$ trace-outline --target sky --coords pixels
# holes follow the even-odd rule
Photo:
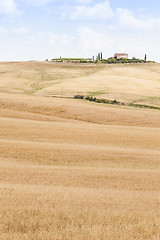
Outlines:
[[[96,56],[98,52],[103,52],[103,58],[111,57],[117,52],[119,53],[124,52],[128,53],[130,58],[134,57],[144,59],[145,54],[147,54],[147,59],[160,62],[160,0],[81,0],[0,0],[0,61],[13,61],[36,60],[42,60],[60,57],[80,57],[84,58]]]

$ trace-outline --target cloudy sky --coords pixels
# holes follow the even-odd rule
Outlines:
[[[103,52],[103,57],[107,58],[111,56],[116,52],[127,52],[130,58],[134,57],[143,58],[146,52],[148,59],[160,62],[160,0],[81,0],[0,0],[0,61],[21,60],[38,60],[51,59],[57,57],[91,57],[101,51]]]

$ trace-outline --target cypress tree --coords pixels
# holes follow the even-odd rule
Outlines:
[[[146,53],[145,55],[145,59],[144,59],[146,62],[147,57]]]
[[[100,60],[102,60],[102,51],[101,54]]]

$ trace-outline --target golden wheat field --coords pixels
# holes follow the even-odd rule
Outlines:
[[[160,64],[114,65],[76,64],[57,64],[42,62],[15,62],[11,63],[0,63],[0,240],[150,240],[160,240],[160,110],[131,108],[126,106],[116,106],[105,104],[100,104],[83,100],[71,99],[76,94],[90,94],[101,98],[116,99],[121,101],[143,103],[151,105],[160,106]]]

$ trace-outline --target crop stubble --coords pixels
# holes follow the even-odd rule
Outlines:
[[[69,99],[49,98],[1,93],[0,98],[0,239],[5,240],[83,240],[107,240],[160,239],[160,182],[160,111],[152,110],[132,109],[125,107],[111,106]]]

